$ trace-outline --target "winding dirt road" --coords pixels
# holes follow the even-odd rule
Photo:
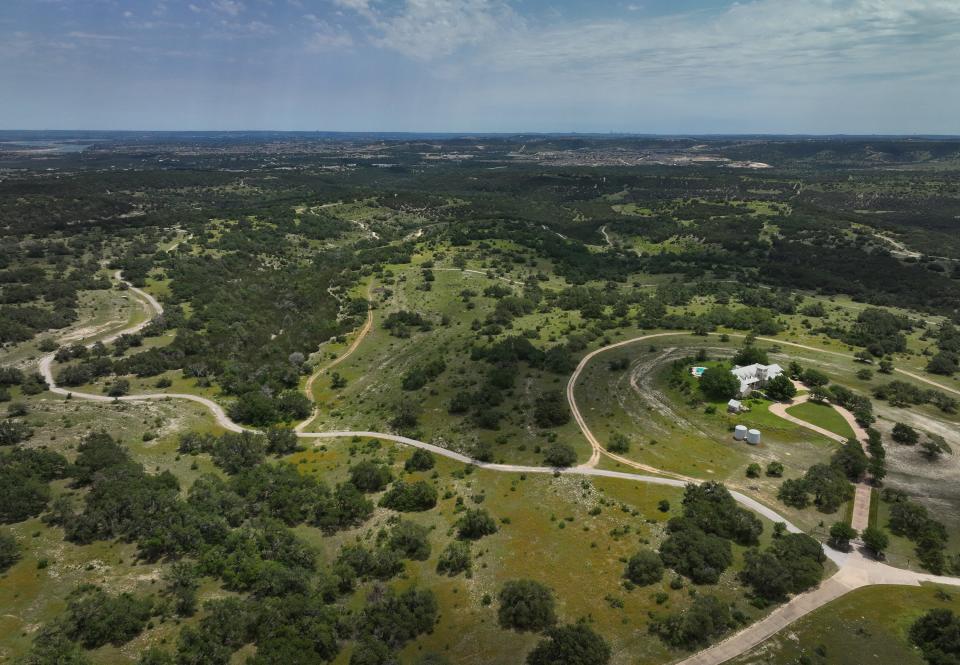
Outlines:
[[[917,585],[928,582],[960,586],[960,578],[944,577],[897,569],[864,557],[856,552],[846,554],[824,547],[826,555],[839,566],[839,571],[815,590],[799,595],[764,618],[712,647],[679,661],[679,665],[719,665],[757,645],[797,619],[856,588],[872,584]],[[516,465],[483,463],[436,445],[389,433],[366,431],[303,432],[297,429],[297,437],[311,440],[362,437],[381,439],[430,451],[435,454],[483,469],[498,472],[548,474],[559,473],[596,477],[606,477],[682,488],[689,482],[699,483],[703,480],[666,472],[607,452],[590,430],[577,405],[574,392],[577,381],[587,364],[600,353],[646,340],[685,333],[667,332],[646,335],[611,344],[591,352],[582,359],[568,381],[566,393],[571,410],[581,431],[592,447],[591,457],[585,464],[567,469]],[[148,393],[120,397],[119,401],[186,399],[206,406],[221,426],[234,432],[251,431],[231,420],[219,405],[209,399],[188,394]],[[112,402],[115,398],[94,394],[68,391],[56,385],[51,369],[53,353],[40,358],[39,368],[52,393],[93,401]],[[775,511],[756,500],[735,490],[730,492],[737,502],[775,522],[784,522],[789,532],[801,532],[798,528]],[[627,466],[659,475],[645,475],[595,468],[602,454]],[[151,295],[127,284],[144,305],[157,314],[164,312],[162,306]],[[372,327],[372,310],[367,322],[349,349],[336,362],[340,362],[353,352]],[[138,331],[147,325],[146,321],[116,332],[103,341],[110,341],[124,334]],[[844,354],[779,340],[761,338],[765,341],[839,355]],[[958,392],[927,380],[940,388]]]

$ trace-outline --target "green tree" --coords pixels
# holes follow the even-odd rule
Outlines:
[[[747,478],[759,478],[762,472],[762,466],[758,463],[752,463],[747,466],[745,474]]]
[[[766,475],[770,477],[782,477],[784,470],[783,464],[777,461],[772,461],[767,464],[766,470]]]
[[[606,665],[611,657],[611,649],[605,640],[584,623],[549,628],[545,633],[546,639],[540,641],[529,654],[526,661],[528,665]]]
[[[477,540],[487,535],[494,534],[497,530],[497,526],[494,520],[487,511],[482,509],[470,509],[466,510],[456,523],[458,538],[462,540]]]
[[[710,399],[717,401],[727,400],[737,395],[739,391],[739,380],[727,369],[723,367],[710,367],[704,371],[699,380],[699,385],[702,392]]]
[[[796,387],[790,379],[784,374],[780,374],[767,382],[764,387],[764,391],[772,400],[783,401],[790,400],[796,395],[797,391]]]
[[[609,451],[617,454],[623,454],[630,451],[630,441],[627,436],[620,432],[614,432],[611,436],[607,448]]]
[[[916,620],[911,626],[909,633],[910,642],[920,649],[926,661],[931,665],[954,665],[960,661],[960,619],[950,609],[942,608],[934,608]]]
[[[423,481],[419,481],[412,483],[406,483],[401,480],[397,480],[381,499],[380,505],[401,512],[421,512],[431,509],[436,505],[438,494],[435,486]]]
[[[658,554],[650,550],[642,549],[632,556],[628,560],[624,576],[636,585],[645,586],[658,582],[662,579],[664,570],[663,562]]]
[[[447,545],[441,553],[437,565],[437,573],[447,575],[454,576],[462,572],[470,573],[472,565],[470,543],[462,541],[453,541]]]
[[[888,535],[878,527],[869,526],[862,532],[861,537],[866,548],[877,558],[883,558],[884,553],[888,545],[889,541]]]
[[[850,541],[857,537],[857,531],[845,522],[836,522],[830,527],[828,544],[833,548],[840,551],[847,552],[851,550]]]
[[[555,603],[553,594],[550,589],[536,581],[523,579],[507,581],[499,595],[500,606],[498,612],[499,625],[505,629],[512,629],[523,632],[528,631],[537,632],[548,628],[556,624]]]
[[[197,594],[199,587],[199,575],[195,566],[186,560],[174,561],[164,574],[165,592],[173,599],[175,612],[182,616],[191,616],[195,613],[197,605]]]
[[[544,460],[549,466],[561,468],[569,467],[575,464],[577,459],[576,453],[572,446],[566,443],[558,442],[548,446],[544,453]]]
[[[560,426],[569,422],[570,416],[570,412],[567,404],[560,391],[554,390],[549,390],[535,400],[533,416],[537,425],[544,428],[548,428]]]
[[[920,435],[913,427],[901,422],[897,422],[893,427],[891,435],[893,440],[898,443],[912,446],[919,442]]]
[[[407,459],[404,465],[405,471],[409,473],[416,471],[426,471],[432,469],[435,464],[434,455],[428,451],[416,448],[410,458]]]
[[[20,551],[18,543],[13,535],[4,531],[0,531],[0,573],[6,572],[10,567],[20,559]]]
[[[393,480],[393,474],[388,466],[368,460],[363,460],[349,467],[350,482],[361,491],[369,493],[380,492]]]

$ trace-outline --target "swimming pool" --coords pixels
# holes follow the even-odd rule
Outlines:
[[[691,367],[691,374],[697,378],[700,378],[701,376],[708,367],[697,366]]]

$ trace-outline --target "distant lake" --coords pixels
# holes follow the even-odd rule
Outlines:
[[[10,146],[16,148],[20,148],[41,150],[59,153],[78,153],[83,151],[91,145],[78,143],[35,140],[23,140],[19,141],[6,141],[0,142],[0,145]]]

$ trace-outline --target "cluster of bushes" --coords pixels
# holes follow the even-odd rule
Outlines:
[[[526,661],[528,665],[552,665],[556,663],[576,663],[580,665],[607,665],[612,655],[610,647],[604,639],[583,622],[558,626],[553,593],[549,588],[533,580],[520,579],[506,582],[499,594],[498,620],[501,627],[522,632],[542,632],[544,637],[529,654]]]
[[[809,468],[803,477],[795,479],[787,479],[781,485],[778,491],[778,499],[787,505],[801,510],[813,503],[823,513],[833,513],[845,502],[853,498],[854,490],[844,469],[835,464],[817,464]],[[855,455],[853,447],[848,444],[845,448]]]
[[[800,593],[818,585],[822,578],[824,570],[823,565],[826,557],[819,542],[807,535],[801,533],[789,534],[776,534],[770,546],[763,552],[756,548],[748,550],[744,555],[744,568],[740,574],[741,580],[750,587],[755,597],[762,602],[771,602],[784,600],[788,594]]]
[[[903,492],[886,488],[882,494],[882,499],[890,504],[890,514],[888,527],[892,533],[907,538],[916,545],[915,552],[922,566],[935,574],[942,574],[948,566],[946,555],[948,536],[945,526],[931,516],[923,505],[910,501]]]
[[[913,405],[932,404],[945,413],[952,414],[956,413],[960,405],[956,399],[938,390],[921,388],[907,382],[899,380],[895,380],[875,388],[873,394],[875,398],[889,402],[891,406],[904,407]]]
[[[671,519],[668,523],[668,538],[661,544],[659,552],[664,564],[698,584],[714,584],[733,561],[731,540],[743,545],[755,545],[762,531],[762,523],[752,512],[738,506],[733,498],[722,484],[715,482],[707,482],[700,485],[688,485],[684,495],[682,515]]]
[[[172,607],[179,615],[194,613],[198,575],[219,578],[226,589],[250,595],[245,599],[233,598],[210,601],[199,624],[183,628],[176,646],[176,662],[226,663],[235,650],[247,643],[257,644],[257,662],[289,662],[289,658],[327,661],[338,653],[342,640],[357,639],[357,650],[391,653],[435,625],[437,603],[429,591],[377,592],[354,614],[333,605],[342,595],[352,592],[358,579],[388,579],[403,571],[403,559],[425,560],[431,553],[427,527],[395,519],[391,528],[379,534],[374,552],[359,545],[345,547],[329,570],[322,569],[313,550],[288,528],[305,522],[329,532],[361,524],[371,515],[374,506],[351,481],[331,491],[324,484],[286,464],[262,464],[238,470],[228,479],[203,474],[182,497],[178,481],[168,472],[150,476],[107,434],[92,434],[81,442],[74,465],[54,453],[17,449],[0,457],[1,468],[13,478],[33,478],[46,488],[45,479],[71,477],[75,487],[86,489],[81,499],[66,493],[52,505],[44,520],[63,527],[68,539],[82,544],[116,537],[137,542],[140,556],[150,561],[165,557],[180,560],[168,570],[163,598],[108,595],[94,587],[84,587],[71,595],[65,615],[38,633],[31,656],[41,662],[88,662],[76,645],[93,649],[107,643],[122,645],[140,633],[151,617]],[[479,536],[492,528],[488,514],[465,514],[462,527],[465,537]],[[6,560],[16,561],[16,543],[0,542]],[[44,509],[48,493],[29,510],[31,517]],[[172,662],[170,654],[156,652],[154,662]],[[7,510],[18,503],[4,500],[0,502]],[[3,482],[5,492],[14,485]]]

